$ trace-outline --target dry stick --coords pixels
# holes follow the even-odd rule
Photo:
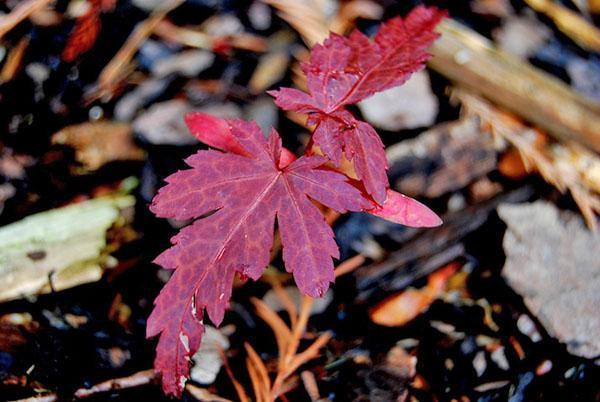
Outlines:
[[[526,126],[511,115],[495,108],[483,99],[463,89],[458,88],[451,90],[451,99],[456,99],[463,105],[463,109],[467,115],[476,115],[484,123],[489,125],[492,133],[506,140],[518,150],[527,171],[534,169],[538,171],[545,180],[563,193],[569,190],[572,196],[582,213],[588,225],[592,231],[597,230],[596,213],[600,213],[600,198],[593,188],[589,187],[581,178],[582,171],[577,168],[579,164],[569,163],[558,163],[542,149],[537,148],[527,139],[527,135],[532,129]],[[563,150],[561,154],[577,144],[572,143],[560,144],[556,146]],[[594,158],[596,154],[583,149],[579,152],[589,153],[589,158]]]
[[[8,56],[6,61],[0,72],[0,84],[10,81],[14,78],[16,74],[19,70],[21,66],[23,58],[29,44],[29,37],[23,37],[18,43],[11,51]]]
[[[320,349],[328,343],[332,336],[331,332],[327,332],[322,334],[306,349],[302,352],[296,355],[292,360],[287,370],[287,374],[288,376],[299,368],[301,365],[310,360],[317,357]]]
[[[10,401],[13,402],[54,402],[59,400],[57,395],[54,393],[50,393],[52,394],[43,394],[23,399],[16,400]]]
[[[321,7],[313,2],[309,1],[285,0],[261,0],[265,3],[279,10],[278,15],[287,22],[295,29],[300,32],[306,44],[310,47],[326,38],[329,35],[328,22],[324,13]]]
[[[363,265],[366,259],[363,255],[359,254],[349,259],[348,259],[337,266],[335,270],[335,277],[337,278],[341,276],[352,272],[358,268]]]
[[[262,391],[263,387],[261,386],[258,374],[256,368],[248,357],[246,360],[246,368],[250,379],[256,402],[266,402]]]
[[[290,340],[292,335],[290,330],[278,314],[262,301],[253,297],[252,302],[256,308],[257,314],[262,319],[270,326],[274,333],[278,347],[279,361],[279,366],[283,366],[284,362],[283,361],[289,340]]]
[[[249,374],[251,375],[253,385],[257,399],[263,401],[268,401],[271,384],[267,369],[260,357],[250,344],[246,343],[244,345],[248,355],[247,362],[247,366],[249,370]]]
[[[600,153],[600,105],[576,94],[564,83],[505,52],[495,49],[490,41],[468,28],[451,20],[445,20],[438,27],[441,36],[430,49],[434,56],[429,63],[430,67],[452,80],[483,96],[544,129],[548,133],[562,141],[574,140]]]
[[[293,301],[283,286],[280,278],[277,277],[265,276],[264,279],[266,281],[270,284],[281,303],[284,308],[288,314],[292,328],[295,324],[297,319],[297,309]],[[280,250],[282,245],[278,244],[273,248],[276,251],[275,256]]]
[[[242,33],[225,36],[217,37],[212,36],[204,32],[175,25],[169,21],[163,20],[158,23],[153,32],[156,35],[168,41],[194,48],[213,50],[219,42],[223,43],[234,48],[256,52],[263,52],[267,50],[268,46],[267,41],[262,37],[248,33]]]
[[[575,12],[551,0],[524,0],[528,5],[536,11],[544,14],[554,21],[558,28],[580,46],[585,49],[594,52],[600,52],[600,29],[599,29]]]
[[[161,20],[156,26],[154,30],[154,34],[168,41],[181,44],[187,46],[201,49],[212,50],[214,45],[214,39],[209,35],[203,32],[180,27],[167,20]]]
[[[296,324],[292,326],[292,333],[289,339],[284,355],[280,356],[277,375],[270,392],[270,401],[274,401],[278,397],[283,394],[283,390],[286,380],[296,369],[309,360],[317,356],[320,349],[330,340],[332,335],[328,332],[319,336],[308,348],[299,354],[297,352],[301,337],[305,333],[307,324],[314,301],[312,297],[304,296],[301,302],[300,312],[296,320]],[[341,263],[336,269],[335,273],[337,277],[353,271],[364,263],[365,259],[362,255],[357,255]]]
[[[241,384],[236,378],[233,373],[229,365],[229,363],[224,351],[222,348],[218,348],[221,356],[221,360],[229,378],[232,383],[241,402],[250,402],[250,400]]]
[[[8,32],[33,13],[45,7],[54,0],[27,0],[20,3],[7,15],[0,18],[0,39]]]
[[[311,371],[305,370],[300,374],[305,389],[307,392],[312,402],[316,402],[321,398],[317,383],[314,375]]]
[[[291,367],[302,336],[304,334],[314,299],[308,296],[303,296],[300,311],[296,325],[292,327],[292,335],[286,349],[284,357],[279,361],[283,363],[278,366],[278,373],[270,391],[270,397],[269,401],[273,401],[282,393],[281,390],[287,377],[294,371],[289,369]]]
[[[108,380],[95,385],[90,388],[80,388],[74,393],[75,398],[80,399],[92,396],[99,393],[111,391],[117,389],[132,388],[151,383],[158,379],[158,374],[152,369],[141,371],[130,376]]]
[[[270,400],[275,400],[280,393],[281,388],[284,386],[284,382],[291,372],[288,368],[292,363],[293,358],[294,358],[300,342],[300,338],[304,334],[312,306],[314,301],[310,296],[302,296],[300,312],[296,320],[296,325],[292,326],[291,335],[289,341],[286,345],[283,356],[280,356],[280,362],[278,368],[278,373],[274,383],[270,391]]]
[[[208,389],[204,388],[188,383],[185,388],[188,394],[196,400],[204,402],[234,402],[230,400],[211,393]]]
[[[172,0],[153,12],[149,18],[139,24],[128,38],[125,43],[109,63],[104,68],[100,74],[98,81],[100,96],[111,93],[115,86],[117,81],[122,78],[125,67],[131,60],[144,40],[149,36],[164,17],[171,11],[183,3],[183,0]]]

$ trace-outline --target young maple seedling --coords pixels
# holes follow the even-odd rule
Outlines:
[[[382,24],[373,41],[356,29],[348,38],[333,33],[324,43],[313,48],[308,62],[302,65],[307,81],[309,94],[289,87],[270,92],[281,109],[308,114],[308,121],[315,129],[305,154],[298,158],[283,147],[278,133],[273,128],[266,139],[257,123],[238,120],[225,120],[201,113],[187,114],[186,122],[193,135],[213,149],[199,151],[185,160],[191,169],[176,172],[166,179],[167,185],[160,189],[150,208],[157,216],[185,220],[196,219],[171,239],[172,246],[156,258],[156,263],[175,272],[155,301],[155,307],[147,323],[147,337],[160,336],[156,352],[155,369],[161,373],[164,392],[180,396],[189,374],[190,357],[198,350],[204,329],[203,322],[205,311],[216,326],[220,324],[230,300],[234,276],[257,280],[269,263],[276,220],[281,238],[283,263],[303,294],[314,297],[322,296],[334,279],[333,258],[340,258],[333,232],[315,202],[341,213],[348,211],[364,211],[394,222],[415,227],[432,227],[441,224],[439,217],[419,202],[389,189],[386,171],[388,167],[383,144],[372,126],[355,118],[345,107],[356,103],[378,92],[404,83],[430,56],[425,49],[437,38],[434,28],[446,14],[436,9],[418,6],[404,19],[397,17]],[[350,178],[341,167],[344,158],[352,163],[356,179]]]

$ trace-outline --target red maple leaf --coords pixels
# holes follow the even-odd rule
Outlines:
[[[276,218],[281,236],[283,258],[287,271],[292,273],[302,293],[315,297],[322,296],[334,279],[332,258],[339,258],[339,252],[331,229],[313,200],[340,212],[368,209],[371,205],[343,174],[320,167],[328,160],[320,156],[305,156],[283,162],[280,136],[273,130],[266,140],[257,124],[238,120],[228,121],[197,113],[187,118],[191,131],[210,144],[226,151],[208,150],[200,151],[185,161],[192,168],[177,172],[167,178],[167,184],[154,199],[151,208],[156,215],[180,220],[197,219],[171,239],[173,245],[154,261],[160,265],[176,271],[155,301],[155,308],[148,321],[147,332],[148,337],[160,335],[154,367],[162,373],[164,391],[179,395],[189,372],[189,358],[199,347],[203,330],[203,313],[205,309],[213,322],[218,325],[222,320],[230,298],[234,275],[258,279],[268,264]]]
[[[387,164],[383,145],[371,126],[354,118],[344,107],[358,102],[380,91],[403,84],[413,73],[421,69],[430,56],[425,50],[439,35],[432,30],[446,14],[433,7],[417,6],[406,18],[396,17],[381,26],[373,41],[356,29],[348,38],[333,33],[322,45],[317,45],[312,49],[310,61],[302,66],[307,78],[308,94],[290,87],[270,92],[275,98],[278,107],[310,114],[309,123],[316,125],[313,141],[318,145],[326,156],[339,165],[343,151],[347,158],[354,162],[357,174],[368,192],[377,203],[384,204],[388,183],[386,174]]]

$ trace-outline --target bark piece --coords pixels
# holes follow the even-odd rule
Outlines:
[[[525,186],[505,194],[501,194],[488,201],[446,214],[443,218],[444,224],[437,228],[425,230],[414,230],[405,234],[405,239],[396,239],[404,245],[398,250],[391,253],[385,260],[363,267],[354,273],[359,294],[356,300],[360,302],[378,299],[392,292],[404,289],[418,279],[433,272],[438,268],[464,255],[464,247],[461,242],[463,238],[472,233],[485,223],[489,215],[500,203],[513,202],[522,202],[527,200],[533,195],[533,188]]]
[[[496,154],[492,138],[482,133],[477,122],[471,118],[458,121],[441,124],[423,133],[414,139],[402,142],[390,147],[386,151],[390,168],[390,175],[393,180],[398,177],[393,186],[399,191],[412,197],[422,196],[434,198],[448,192],[454,191],[464,187],[476,179],[485,175],[496,168]]]
[[[571,353],[589,358],[600,355],[600,316],[597,309],[600,304],[600,261],[597,254],[600,249],[600,235],[586,230],[581,218],[570,212],[560,212],[554,205],[541,201],[532,203],[513,205],[503,204],[498,207],[499,216],[509,225],[503,243],[507,258],[503,271],[503,275],[511,286],[524,297],[525,304],[538,318],[550,334],[566,344]]]
[[[445,20],[437,26],[441,36],[430,49],[434,57],[429,63],[430,67],[452,80],[484,96],[490,100],[548,131],[548,133],[562,140],[574,140],[600,153],[600,105],[578,95],[558,79],[543,72],[507,53],[496,49],[490,41],[468,28],[452,20]]]
[[[104,268],[111,262],[106,248],[106,231],[116,224],[124,225],[131,218],[122,212],[126,209],[132,207],[135,201],[131,195],[99,198],[36,214],[14,223],[0,228],[0,301],[5,301],[65,289],[100,279]]]

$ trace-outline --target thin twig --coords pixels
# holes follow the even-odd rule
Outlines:
[[[74,395],[75,398],[80,399],[89,397],[99,393],[107,392],[118,389],[133,388],[152,383],[158,379],[158,374],[152,369],[151,369],[138,372],[130,376],[108,380],[95,385],[90,388],[81,388],[76,391]]]
[[[268,401],[271,384],[270,379],[268,375],[268,371],[260,357],[250,344],[246,343],[244,344],[247,354],[248,354],[247,365],[254,387],[257,400],[264,401]]]
[[[23,399],[16,400],[10,401],[13,402],[53,402],[58,401],[58,396],[54,393],[50,393],[52,394],[43,394]]]
[[[197,400],[203,402],[234,402],[228,399],[223,398],[208,391],[207,389],[196,386],[192,384],[188,383],[185,388],[188,394]]]
[[[273,279],[275,280],[270,281],[273,289],[280,300],[282,304],[286,310],[290,319],[291,327],[295,327],[298,315],[297,309],[294,303],[287,292],[286,292],[281,283],[278,279]]]
[[[305,389],[309,396],[312,402],[316,402],[321,398],[317,383],[314,375],[310,370],[305,370],[300,374]]]
[[[536,11],[544,14],[552,20],[560,30],[572,39],[576,43],[584,49],[594,52],[600,52],[600,29],[599,29],[575,12],[556,2],[549,0],[524,0],[530,7]]]
[[[363,255],[359,254],[345,261],[338,265],[335,269],[335,277],[337,278],[346,274],[350,273],[354,271],[364,264],[366,259]]]
[[[451,94],[451,98],[460,101],[467,115],[476,115],[482,122],[487,124],[492,134],[505,140],[518,150],[526,170],[537,170],[544,179],[563,193],[569,190],[575,202],[581,211],[589,228],[593,231],[598,230],[597,215],[600,211],[600,197],[595,188],[590,186],[584,179],[585,168],[595,162],[599,167],[598,157],[593,153],[573,143],[567,142],[555,142],[552,147],[539,147],[528,138],[541,134],[526,126],[511,114],[495,107],[490,103],[465,89],[455,88]],[[566,157],[560,154],[577,156],[581,159],[586,158],[588,163],[573,163],[570,159],[566,164],[560,161]],[[563,149],[553,154],[552,149]]]
[[[23,58],[29,44],[29,37],[23,37],[18,43],[11,51],[8,56],[6,61],[0,72],[0,84],[7,82],[12,80],[21,67]]]
[[[27,0],[20,3],[7,15],[1,18],[0,19],[0,39],[8,32],[29,16],[39,10],[45,7],[54,0]]]
[[[266,40],[259,36],[248,33],[241,33],[227,36],[215,37],[204,32],[176,25],[167,20],[162,20],[155,27],[153,33],[159,37],[171,42],[190,47],[209,50],[213,51],[217,44],[223,44],[232,48],[256,52],[263,52],[267,50],[268,45]]]
[[[274,401],[278,396],[282,394],[281,390],[287,377],[294,371],[289,369],[293,363],[302,335],[304,334],[310,313],[314,301],[311,297],[305,296],[302,298],[300,311],[296,325],[292,327],[292,333],[285,352],[283,358],[280,357],[280,363],[278,366],[278,372],[270,392],[270,401]]]
[[[290,330],[276,312],[269,308],[265,303],[258,299],[254,298],[251,301],[255,306],[258,316],[262,318],[271,328],[275,334],[280,360],[279,365],[283,364],[282,360],[287,349],[287,346],[292,334]]]
[[[319,350],[323,347],[328,343],[332,336],[331,332],[327,332],[322,334],[306,349],[302,352],[296,355],[292,360],[288,368],[288,375],[292,373],[298,369],[301,365],[317,357]]]
[[[112,93],[117,83],[124,77],[126,69],[125,66],[129,63],[141,45],[152,33],[164,17],[171,11],[183,3],[183,0],[171,0],[153,12],[149,18],[137,25],[133,32],[127,39],[125,43],[113,58],[104,68],[100,74],[98,80],[98,87],[99,96],[103,96]]]
[[[234,375],[229,365],[227,357],[223,349],[219,348],[223,365],[232,383],[241,402],[250,402],[250,400],[241,384]]]

